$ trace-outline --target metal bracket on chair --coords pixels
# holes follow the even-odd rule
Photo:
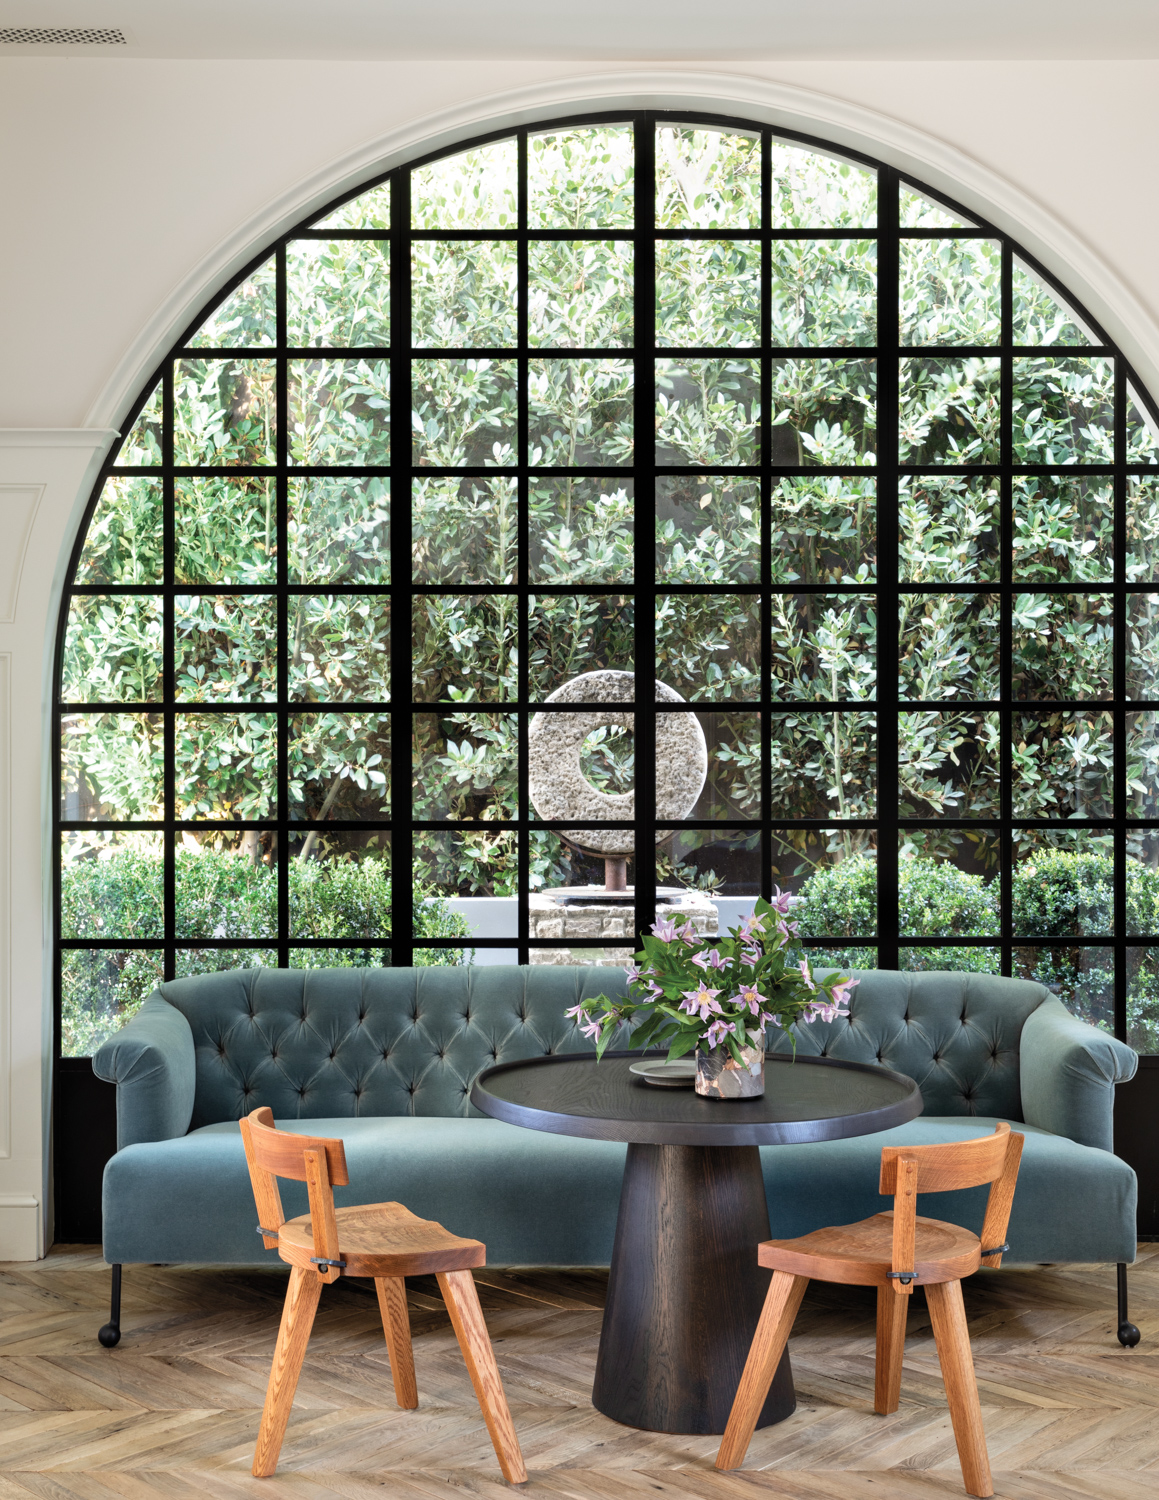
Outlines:
[[[316,1257],[311,1257],[311,1263],[319,1266],[346,1269],[346,1262],[343,1260],[339,1260]]]
[[[1007,1242],[999,1246],[989,1249],[982,1249],[980,1253],[983,1258],[993,1255],[1006,1253],[1010,1251],[1010,1246]]]
[[[892,1271],[887,1274],[888,1279],[895,1279],[900,1281],[902,1285],[907,1286],[916,1279],[916,1272],[896,1272]]]
[[[259,1225],[255,1230],[258,1234],[268,1238],[279,1238],[279,1231],[276,1229],[267,1229]]]

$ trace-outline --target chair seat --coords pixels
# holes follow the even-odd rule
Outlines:
[[[471,1269],[486,1264],[486,1246],[480,1241],[457,1237],[436,1221],[419,1218],[398,1202],[335,1208],[340,1257],[345,1263],[345,1274],[366,1277],[398,1277]],[[279,1231],[278,1254],[291,1264],[310,1270],[315,1252],[310,1214],[284,1222]]]
[[[796,1239],[766,1241],[758,1246],[759,1264],[764,1267],[802,1277],[846,1284],[888,1286],[893,1254],[893,1211],[887,1211],[850,1225],[823,1228]],[[916,1218],[914,1285],[941,1283],[964,1278],[980,1268],[981,1243],[974,1233],[957,1225],[920,1216]]]

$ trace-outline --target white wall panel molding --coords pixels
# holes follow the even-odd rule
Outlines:
[[[37,508],[43,493],[43,486],[0,485],[0,594],[0,623],[14,622],[21,575]]]
[[[817,136],[878,157],[950,195],[1016,238],[1083,302],[1132,361],[1146,385],[1159,393],[1159,322],[1106,259],[1047,206],[997,170],[942,137],[922,130],[895,115],[813,89],[743,73],[693,71],[674,66],[664,70],[583,73],[473,98],[407,122],[363,143],[258,207],[176,285],[127,350],[89,410],[86,426],[120,423],[133,399],[194,313],[268,242],[342,191],[423,151],[439,149],[486,130],[523,124],[570,111],[684,107],[739,115]]]
[[[11,777],[11,654],[0,651],[0,1158],[7,1159],[11,1157],[11,1125],[13,1081],[11,1019],[11,985],[12,959],[10,910],[12,782]],[[0,1194],[0,1207],[4,1206],[5,1198]]]

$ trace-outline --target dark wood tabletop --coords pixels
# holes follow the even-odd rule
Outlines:
[[[644,1144],[718,1146],[792,1144],[875,1133],[909,1121],[923,1112],[922,1095],[913,1079],[883,1067],[828,1058],[769,1056],[766,1061],[766,1092],[760,1099],[720,1100],[701,1097],[692,1089],[656,1087],[628,1071],[640,1052],[608,1052],[598,1064],[593,1054],[546,1057],[498,1065],[480,1074],[471,1091],[471,1102],[482,1112],[509,1123],[549,1132]]]

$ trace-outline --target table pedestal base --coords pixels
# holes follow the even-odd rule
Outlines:
[[[628,1148],[593,1394],[594,1407],[613,1420],[640,1429],[679,1434],[723,1434],[771,1276],[757,1264],[756,1246],[771,1236],[758,1148],[630,1144]],[[795,1408],[795,1395],[786,1351],[757,1424],[764,1427],[788,1417]]]

